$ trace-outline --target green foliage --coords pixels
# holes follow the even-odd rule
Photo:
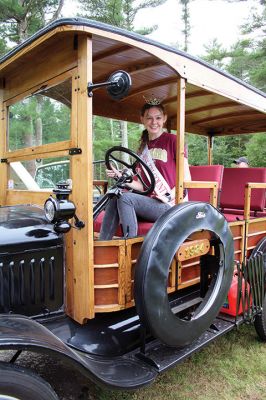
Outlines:
[[[266,39],[264,39],[261,43],[261,47],[256,48],[252,56],[252,67],[250,71],[250,82],[255,86],[264,91],[266,91]]]
[[[103,160],[105,156],[106,151],[110,148],[116,145],[121,145],[121,138],[120,125],[118,120],[112,120],[98,116],[94,116],[93,123],[93,134],[94,138],[93,143],[93,148],[94,160]],[[138,124],[128,123],[128,147],[134,151],[138,151],[137,150],[139,143],[140,134],[141,130]]]
[[[134,30],[134,22],[136,15],[140,10],[151,7],[156,7],[164,3],[167,0],[143,0],[141,3],[137,0],[79,0],[79,2],[82,6],[82,16],[83,16],[115,26],[129,30]],[[150,33],[155,28],[151,27],[144,27],[141,33]]]
[[[187,134],[186,136],[187,140],[188,152],[188,160],[190,165],[204,165],[208,164],[207,155],[207,141],[206,137],[198,135],[191,134]]]
[[[246,148],[249,141],[251,135],[236,135],[232,136],[226,136],[214,137],[213,155],[214,153],[213,162],[215,164],[221,164],[227,167],[231,167],[234,160],[242,156],[246,156]]]
[[[187,52],[188,50],[189,39],[191,30],[190,19],[190,12],[189,8],[190,0],[179,0],[182,6],[182,19],[184,26],[184,30],[183,28],[182,32],[184,35],[184,43],[183,50]]]
[[[8,50],[8,47],[5,39],[4,38],[4,31],[5,31],[4,27],[0,25],[0,56],[4,55]]]
[[[42,97],[42,101],[38,102],[37,96],[32,96],[9,107],[9,149],[14,150],[23,148],[30,146],[52,143],[59,141],[68,140],[70,136],[70,112],[69,108],[62,104],[48,98]],[[38,136],[37,119],[41,117],[41,137]]]
[[[8,42],[20,43],[41,28],[47,23],[58,16],[64,2],[64,0],[26,0],[22,1],[6,0],[0,0],[0,19],[2,38],[6,46]]]
[[[227,49],[223,48],[221,43],[219,43],[217,39],[214,39],[213,41],[206,45],[204,47],[207,53],[207,55],[203,57],[203,59],[221,69],[225,68],[224,67],[224,61],[228,54]]]
[[[256,167],[266,167],[266,156],[265,158],[266,150],[266,133],[258,133],[260,134],[252,135],[249,141],[246,145],[246,154],[250,163],[251,166]]]

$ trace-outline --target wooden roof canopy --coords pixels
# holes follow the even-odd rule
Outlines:
[[[144,96],[148,97],[153,96],[161,98],[166,110],[171,129],[176,129],[177,95],[177,82],[179,77],[186,78],[186,113],[185,118],[186,132],[208,135],[224,135],[262,132],[266,132],[266,94],[202,61],[187,54],[153,41],[145,37],[97,22],[84,19],[60,19],[49,25],[19,46],[0,59],[0,77],[3,86],[6,84],[5,97],[12,96],[16,83],[25,77],[25,81],[31,72],[29,65],[34,65],[35,74],[38,69],[38,63],[52,63],[53,55],[64,50],[70,60],[67,66],[62,63],[58,68],[63,70],[73,68],[77,62],[75,51],[78,45],[78,34],[89,34],[92,39],[92,62],[93,83],[105,81],[115,70],[126,70],[132,77],[132,86],[126,98],[118,101],[112,100],[103,88],[95,90],[93,97],[93,114],[135,122],[139,122],[139,111],[144,103]],[[70,101],[70,87],[66,85],[64,96]]]

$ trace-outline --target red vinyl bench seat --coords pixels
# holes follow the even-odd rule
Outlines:
[[[137,235],[140,236],[142,236],[146,235],[153,225],[155,223],[147,221],[139,220],[138,223],[138,231]],[[94,232],[100,232],[101,225],[104,217],[104,211],[102,211],[97,217],[95,221],[94,222]],[[123,233],[120,224],[116,232],[115,236],[122,237],[123,237]]]
[[[248,183],[266,183],[266,168],[225,168],[224,170],[221,194],[220,199],[220,204],[221,210],[224,214],[228,222],[236,221],[244,219],[245,195],[245,188]],[[265,189],[255,189],[257,188],[251,190],[250,213],[250,218],[253,218],[265,216],[264,208],[265,200]]]

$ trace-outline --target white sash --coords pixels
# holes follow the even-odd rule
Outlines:
[[[163,196],[167,193],[171,194],[171,191],[170,187],[162,175],[157,168],[152,158],[149,150],[147,145],[145,145],[145,146],[141,155],[140,154],[141,159],[145,162],[152,172],[154,176],[155,180],[155,184],[154,193],[159,196]],[[172,206],[175,205],[175,199],[172,199],[168,204]],[[148,179],[149,179],[148,172],[143,168],[145,174]]]

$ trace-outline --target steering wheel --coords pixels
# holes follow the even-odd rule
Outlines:
[[[113,160],[123,165],[132,171],[134,175],[138,177],[142,184],[145,191],[140,191],[133,188],[133,192],[139,194],[147,195],[153,192],[155,185],[155,179],[153,174],[151,170],[147,165],[136,153],[131,150],[121,146],[114,146],[107,151],[105,157],[105,161],[107,169],[111,169],[111,161]],[[116,155],[114,154],[117,152],[123,152],[128,154],[132,158],[132,162],[128,163]],[[138,165],[141,165],[143,170],[146,175],[146,171],[149,179],[149,185],[145,183],[141,175],[137,170]]]

